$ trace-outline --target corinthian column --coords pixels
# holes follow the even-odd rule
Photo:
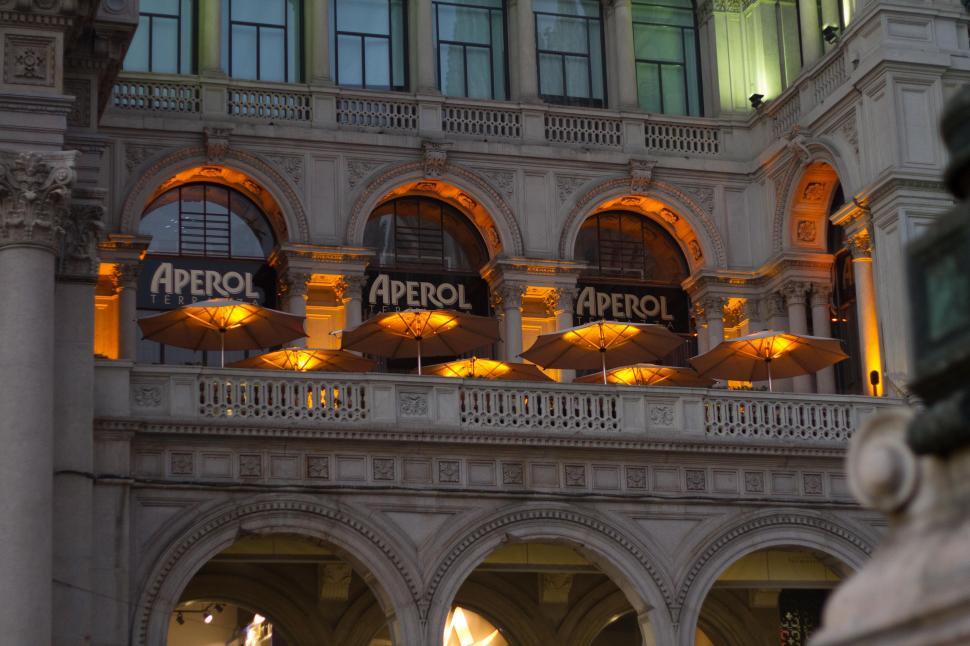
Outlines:
[[[849,248],[852,255],[852,263],[856,292],[857,315],[863,374],[863,391],[867,394],[884,394],[885,385],[882,378],[880,345],[876,309],[876,299],[872,266],[872,251],[871,238],[865,229],[848,239]],[[879,377],[879,387],[877,393],[870,384],[870,375],[874,370]]]
[[[279,292],[284,309],[289,313],[299,316],[306,317],[307,311],[308,284],[313,274],[288,270],[285,278],[279,281]],[[293,347],[307,347],[307,336],[291,342]]]
[[[119,360],[135,361],[137,356],[138,335],[137,320],[137,286],[140,270],[140,261],[131,261],[124,263],[118,263],[115,267],[114,279],[118,289],[119,299],[118,316]]]
[[[0,154],[0,339],[0,447],[0,536],[0,571],[3,581],[0,591],[0,634],[6,644],[48,644],[52,642],[53,466],[54,293],[55,256],[60,244],[73,181],[76,152],[18,153],[4,152]]]
[[[788,282],[782,287],[782,291],[788,311],[789,331],[794,334],[806,335],[808,330],[806,306],[809,284],[801,282]],[[812,375],[807,375],[794,377],[792,380],[795,392],[802,393],[812,392]]]
[[[340,284],[340,298],[344,305],[344,326],[347,330],[358,326],[362,321],[363,295],[363,289],[367,281],[367,276],[362,274],[343,274]]]
[[[520,355],[523,350],[522,343],[522,323],[521,308],[522,298],[526,286],[516,283],[502,282],[493,292],[493,305],[502,311],[504,324],[502,331],[502,337],[504,342],[505,360],[510,361],[518,361]]]
[[[73,204],[62,224],[65,232],[59,258],[55,292],[55,357],[57,368],[54,372],[53,387],[54,419],[53,579],[54,645],[83,644],[92,632],[93,606],[92,590],[93,455],[94,311],[95,291],[98,274],[98,243],[102,230],[103,208],[98,195],[96,200]]]
[[[830,285],[824,284],[815,284],[812,289],[811,304],[813,331],[814,336],[831,337],[831,318],[830,301],[832,289]],[[816,375],[817,392],[825,394],[835,393],[835,368],[830,366],[819,371]]]
[[[563,330],[574,326],[574,303],[577,291],[575,288],[556,288],[549,293],[547,304],[552,311],[556,318],[557,330]],[[576,375],[576,370],[560,369],[559,373],[561,383],[567,383],[572,382]]]

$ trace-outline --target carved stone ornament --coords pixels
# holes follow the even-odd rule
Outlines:
[[[481,175],[489,181],[506,199],[510,199],[514,196],[515,174],[510,171],[488,168],[474,168],[473,170]]]
[[[460,465],[458,461],[450,460],[443,460],[438,462],[438,480],[442,483],[459,483],[460,479]]]
[[[685,474],[686,488],[689,491],[702,491],[706,490],[706,472],[703,470],[696,470],[688,469]]]
[[[298,188],[303,189],[304,171],[304,156],[275,154],[267,154],[266,158],[273,166],[283,174]]]
[[[367,275],[361,274],[343,274],[334,285],[335,294],[337,299],[345,302],[352,299],[361,300],[363,289],[368,279]]]
[[[572,312],[574,301],[579,291],[575,288],[555,288],[548,291],[544,296],[543,301],[549,314],[554,315],[565,312]]]
[[[671,225],[675,225],[679,222],[680,218],[677,214],[670,209],[666,208],[662,208],[659,212],[661,218],[666,222]]]
[[[239,473],[240,477],[249,478],[259,478],[261,474],[262,459],[260,455],[256,454],[244,454],[239,456]]]
[[[812,285],[812,290],[810,300],[812,307],[827,306],[831,304],[832,287],[830,284],[824,283],[816,283]]]
[[[814,220],[800,220],[797,224],[796,233],[797,239],[801,242],[811,243],[815,241],[817,236],[817,226]]]
[[[780,294],[773,293],[765,296],[762,300],[766,318],[770,319],[780,317],[787,316],[787,311],[784,299]]]
[[[867,258],[871,258],[872,254],[872,248],[871,239],[868,231],[862,231],[846,240],[851,254],[854,259]]]
[[[825,195],[825,184],[821,182],[809,182],[803,192],[803,199],[808,202],[821,202]]]
[[[18,153],[0,152],[0,247],[12,244],[31,244],[45,246],[54,251],[58,249],[63,229],[62,223],[68,209],[72,185],[75,178],[74,164],[78,153],[73,151],[48,153]]]
[[[645,193],[648,189],[652,181],[652,176],[656,161],[652,160],[648,160],[630,159],[628,169],[630,180],[630,191],[636,193]]]
[[[4,83],[53,87],[55,83],[56,62],[56,39],[48,36],[7,33],[4,37],[4,54],[3,77]]]
[[[649,418],[651,426],[658,427],[671,427],[674,423],[674,410],[672,406],[664,405],[658,405],[656,406],[651,406],[649,410]]]
[[[494,309],[516,309],[521,307],[522,302],[522,298],[526,290],[526,285],[520,283],[508,282],[503,282],[492,290],[492,304]]]
[[[426,417],[428,414],[428,398],[426,394],[422,393],[413,393],[403,392],[398,395],[399,411],[401,416],[408,417]]]
[[[345,162],[346,174],[346,180],[349,188],[353,189],[365,178],[378,168],[384,165],[384,161],[360,159],[350,159]]]
[[[330,480],[330,464],[328,456],[308,456],[306,460],[307,479],[313,479]]]
[[[215,127],[205,127],[204,132],[206,158],[209,163],[219,163],[223,162],[228,152],[230,145],[229,138],[233,128]]]
[[[132,384],[131,391],[132,401],[135,406],[141,408],[156,408],[161,406],[162,402],[162,392],[160,387],[155,385],[138,385]]]
[[[502,468],[503,484],[523,485],[524,481],[524,471],[522,463],[503,463]]]
[[[426,141],[422,143],[422,160],[424,176],[427,178],[436,178],[441,176],[447,163],[447,152],[444,144],[435,142]]]
[[[805,305],[810,287],[808,283],[797,281],[789,281],[784,284],[780,290],[785,300],[786,306]]]
[[[583,465],[565,465],[565,485],[571,487],[582,487],[586,485],[586,467]]]
[[[691,253],[692,258],[696,261],[701,261],[703,258],[703,251],[699,243],[696,239],[688,241],[688,247]]]
[[[306,300],[308,292],[308,284],[312,276],[312,273],[288,270],[286,274],[278,280],[278,292],[281,298],[289,296],[299,296]]]
[[[647,473],[646,467],[628,467],[626,470],[627,489],[646,489]]]
[[[97,277],[99,266],[98,244],[101,238],[104,227],[103,222],[104,208],[101,204],[83,203],[75,203],[70,207],[68,215],[62,221],[63,234],[58,262],[58,275],[93,279]]]
[[[588,181],[588,178],[568,175],[556,175],[555,180],[558,203],[563,204],[584,184]]]

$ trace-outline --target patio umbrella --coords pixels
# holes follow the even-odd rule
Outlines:
[[[138,319],[144,338],[192,350],[220,350],[224,366],[224,350],[260,349],[279,345],[306,336],[303,317],[263,307],[257,304],[221,298],[193,303],[157,315]]]
[[[325,349],[286,348],[281,350],[267,353],[232,363],[228,367],[286,370],[305,372],[316,371],[341,372],[369,372],[375,368],[376,362],[342,350]]]
[[[837,339],[810,336],[774,331],[764,331],[722,342],[705,354],[691,358],[690,362],[700,375],[715,378],[748,381],[768,381],[770,391],[773,378],[784,378],[811,374],[848,358]]]
[[[520,356],[545,368],[557,368],[578,369],[601,368],[603,383],[607,383],[607,368],[639,361],[655,361],[668,354],[682,344],[683,340],[663,326],[652,324],[626,323],[611,321],[597,321],[553,333],[540,335],[532,346]],[[623,352],[615,352],[621,348]]]
[[[385,312],[373,316],[354,329],[344,331],[341,337],[341,348],[389,358],[418,358],[418,374],[422,374],[422,357],[456,355],[464,353],[499,340],[498,323],[496,319],[468,314],[451,310],[410,310]]]
[[[617,367],[607,371],[607,382],[612,383],[641,386],[672,386],[695,387],[709,387],[715,383],[714,379],[699,376],[692,368],[665,366],[646,363],[640,363],[632,365]],[[591,383],[598,382],[602,378],[598,373],[576,378],[573,382]]]
[[[476,378],[496,380],[545,381],[553,381],[533,364],[506,362],[473,357],[467,359],[432,365],[425,368],[425,374],[462,378]]]

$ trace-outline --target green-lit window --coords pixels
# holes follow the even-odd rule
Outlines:
[[[193,0],[141,0],[138,26],[124,61],[124,69],[130,71],[181,74],[190,74],[194,72],[194,40],[195,4]]]
[[[338,85],[371,89],[403,91],[407,86],[407,43],[406,39],[407,5],[406,0],[332,0],[330,4],[333,35],[331,42],[332,73]]]
[[[434,22],[433,26],[438,68],[438,85],[445,96],[461,96],[483,99],[507,99],[506,74],[504,0],[442,0],[434,2]]]
[[[692,0],[642,0],[633,3],[633,25],[639,104],[646,111],[656,113],[699,116],[701,112],[697,34]]]
[[[301,62],[302,0],[222,0],[223,31],[222,50],[223,62],[229,75],[234,78],[265,81],[298,82],[302,80]]]
[[[605,101],[602,25],[599,0],[534,0],[538,77],[540,94],[545,101],[552,103],[604,107]]]

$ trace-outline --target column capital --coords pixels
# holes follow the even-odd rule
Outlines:
[[[699,298],[694,302],[695,314],[700,320],[706,321],[710,320],[712,316],[718,319],[722,319],[724,314],[724,308],[728,302],[727,298],[715,295],[708,294]]]
[[[784,298],[786,305],[790,307],[792,306],[803,305],[807,302],[807,295],[810,288],[810,283],[795,280],[791,280],[784,283],[781,287],[779,291]]]
[[[811,298],[811,307],[829,306],[832,292],[832,286],[827,283],[815,283],[812,285]]]
[[[128,262],[118,262],[114,264],[113,278],[116,288],[121,289],[134,289],[137,285],[141,270],[141,264],[137,261],[130,261]]]
[[[784,299],[779,293],[772,293],[765,296],[762,300],[762,302],[766,318],[769,319],[782,316],[787,316],[787,311]]]
[[[847,239],[847,244],[853,259],[853,260],[864,259],[872,258],[872,240],[867,230],[862,230]]]
[[[520,309],[522,302],[522,298],[526,290],[526,286],[524,283],[505,281],[491,288],[491,301],[493,309],[499,310]]]
[[[334,289],[337,299],[345,303],[351,300],[358,299],[362,299],[364,287],[368,279],[368,275],[362,274],[343,274],[334,285]]]
[[[71,189],[76,176],[74,166],[78,153],[74,151],[52,152],[48,153],[0,151],[0,248],[12,245],[31,245],[45,248],[54,253],[58,252],[63,231],[63,223],[70,201]]]
[[[557,287],[551,289],[544,295],[543,300],[547,308],[552,314],[557,316],[563,313],[573,313],[575,299],[578,293],[578,288]]]
[[[68,214],[62,221],[63,234],[58,259],[58,277],[64,279],[96,280],[99,268],[99,243],[104,228],[103,221],[105,209],[100,203],[75,203],[70,206]]]
[[[292,296],[302,297],[305,301],[308,293],[308,284],[312,276],[312,273],[297,271],[290,269],[278,279],[278,292],[281,298]]]

